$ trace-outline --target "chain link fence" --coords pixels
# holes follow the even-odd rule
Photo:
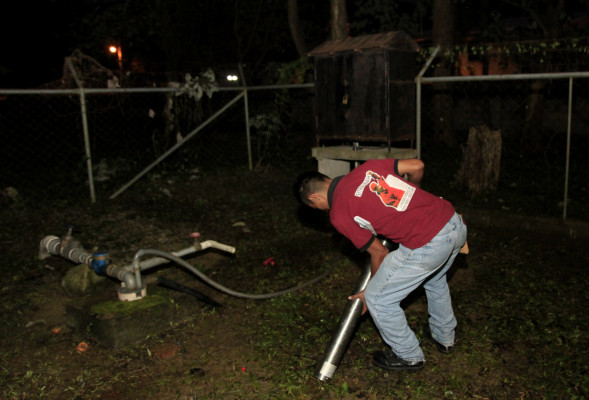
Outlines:
[[[95,188],[95,199],[102,200],[109,197],[147,167],[151,165],[150,174],[181,173],[196,175],[202,172],[227,167],[260,168],[289,163],[295,155],[304,153],[313,137],[312,116],[313,87],[308,85],[292,85],[285,87],[268,87],[263,90],[247,90],[247,115],[243,89],[219,90],[210,97],[204,96],[199,101],[175,89],[121,89],[85,90],[83,100],[78,90],[0,90],[0,118],[2,173],[0,186],[7,196],[15,195],[31,201],[48,200],[67,200],[88,201],[92,184]],[[92,174],[87,173],[91,164]]]
[[[586,94],[589,87],[589,73],[577,79],[547,75],[529,76],[525,79],[493,79],[498,77],[480,77],[476,80],[427,79],[422,89],[422,109],[421,126],[422,157],[435,167],[446,171],[435,175],[443,177],[439,182],[427,182],[442,194],[452,198],[460,195],[472,206],[518,214],[589,220],[589,211],[586,205],[588,194],[588,183],[583,171],[588,167],[587,152],[589,148],[589,99]],[[497,190],[483,196],[471,197],[455,178],[464,156],[470,129],[485,126],[501,132],[501,171]],[[444,82],[444,94],[448,94],[451,101],[450,112],[443,117],[436,113],[435,97],[439,90],[435,83]],[[442,133],[447,127],[451,130],[455,146],[440,145]],[[532,111],[533,107],[538,111],[535,115]]]
[[[175,89],[87,89],[82,97],[79,90],[42,90],[34,91],[0,90],[0,122],[2,173],[0,180],[3,203],[18,199],[32,203],[39,201],[88,202],[94,185],[96,201],[103,201],[119,193],[148,167],[147,179],[157,176],[193,176],[226,168],[276,168],[308,164],[315,141],[313,104],[314,94],[313,84],[247,88],[222,88],[210,97],[204,96],[198,101]],[[461,197],[471,206],[539,216],[563,217],[565,184],[567,188],[567,217],[589,221],[587,180],[584,174],[589,162],[587,155],[589,148],[588,79],[544,79],[540,88],[542,113],[534,125],[529,123],[532,94],[538,91],[537,80],[448,81],[445,88],[451,96],[451,116],[441,119],[434,103],[436,83],[423,83],[421,90],[421,129],[419,141],[422,156],[433,179],[424,178],[428,189],[450,199]],[[501,174],[497,191],[474,199],[456,183],[455,175],[460,166],[469,129],[481,125],[500,130],[502,139]],[[449,123],[455,140],[454,147],[442,144],[440,133]],[[569,115],[569,97],[572,92],[571,111]]]

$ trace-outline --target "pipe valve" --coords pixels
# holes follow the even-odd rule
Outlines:
[[[90,265],[94,270],[96,274],[102,276],[106,275],[106,268],[111,264],[111,260],[108,256],[108,252],[103,251],[99,252],[94,253],[90,262]]]

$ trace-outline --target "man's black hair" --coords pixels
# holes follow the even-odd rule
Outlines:
[[[308,171],[298,176],[295,186],[295,194],[300,201],[304,204],[308,205],[310,201],[309,202],[309,197],[311,194],[319,192],[323,188],[323,184],[329,180],[329,177],[319,172],[315,171]]]

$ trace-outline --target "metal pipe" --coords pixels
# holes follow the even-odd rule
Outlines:
[[[343,356],[356,327],[358,321],[362,314],[363,306],[362,300],[358,299],[354,300],[349,300],[345,310],[339,321],[337,328],[324,354],[323,361],[317,366],[314,377],[322,381],[332,378]],[[365,289],[371,277],[371,264],[368,262],[357,284],[355,295]]]
[[[131,267],[119,267],[113,264],[105,265],[103,262],[100,266],[100,273],[119,279],[122,283],[122,287],[118,289],[120,299],[130,301],[146,297],[146,287],[141,278],[141,270],[153,267],[171,261],[186,268],[206,283],[214,288],[232,296],[249,299],[268,299],[284,295],[309,286],[328,275],[328,271],[310,280],[289,288],[275,292],[262,294],[251,294],[232,290],[214,281],[177,255],[184,255],[210,248],[214,248],[235,254],[235,248],[212,240],[198,242],[193,246],[179,251],[173,254],[153,249],[142,249],[135,254]],[[91,265],[95,255],[85,252],[78,241],[73,240],[69,233],[64,239],[54,236],[48,236],[42,239],[40,246],[39,259],[44,259],[52,255],[59,255],[74,262]],[[138,260],[145,255],[157,256],[142,263]],[[106,257],[102,252],[99,257]]]
[[[43,238],[40,243],[39,259],[42,260],[52,255],[59,255],[75,263],[90,265],[93,255],[85,251],[78,241],[73,240],[69,235],[62,239],[56,236],[49,235]]]
[[[428,58],[428,59],[418,74],[418,77],[423,77],[423,76],[439,52],[440,50],[440,46],[437,46],[433,51],[431,55]]]
[[[71,58],[67,56],[66,61],[68,66],[79,88],[79,89],[82,123],[84,143],[88,177],[90,193],[91,202],[95,203],[96,201],[92,162],[89,133],[87,117],[86,100],[83,83],[79,78],[76,70],[72,63]]]
[[[422,78],[422,82],[426,83],[447,82],[485,81],[517,80],[557,79],[586,78],[589,78],[589,72],[566,72],[564,73],[536,73],[516,74],[494,75],[457,76],[441,77],[426,77]]]
[[[573,96],[573,80],[572,76],[569,80],[568,107],[567,120],[567,136],[566,151],[565,174],[564,194],[563,213],[563,221],[567,216],[568,190],[569,182],[570,151],[571,141],[572,108]]]
[[[141,269],[139,263],[139,259],[143,254],[142,250],[139,250],[135,255],[133,259],[132,266],[133,264],[133,271],[137,288],[142,288],[143,284],[142,285]],[[132,288],[127,288],[130,289]]]
[[[322,362],[317,366],[314,377],[322,381],[332,378],[343,356],[356,327],[358,321],[361,316],[364,305],[360,299],[349,300],[345,310],[339,322],[331,341],[326,350]],[[371,263],[370,259],[366,264],[365,268],[357,283],[355,294],[359,293],[365,289],[371,278]],[[385,239],[381,242],[390,252],[394,246],[393,243]]]
[[[138,287],[136,281],[135,276],[132,271],[127,270],[126,267],[121,267],[114,264],[110,264],[106,269],[106,274],[111,277],[115,278],[124,283],[124,287],[134,289]]]
[[[432,53],[418,74],[415,80],[416,82],[416,142],[417,158],[421,160],[421,137],[422,129],[421,118],[422,110],[421,106],[422,102],[422,78],[426,71],[429,67],[440,50],[440,46],[437,46]]]
[[[248,90],[246,82],[245,77],[241,63],[238,64],[240,74],[240,78],[242,83],[244,98],[245,125],[246,131],[246,139],[248,158],[248,165],[250,172],[253,168],[253,160],[251,147],[251,143],[250,124],[249,115]]]
[[[85,88],[85,94],[126,94],[149,93],[182,93],[181,89],[170,87],[163,88],[149,87],[142,88]],[[0,88],[0,95],[75,95],[79,94],[79,89],[8,89]],[[248,91],[263,90],[292,89],[314,88],[316,83],[305,83],[301,84],[264,85],[256,86],[249,86]],[[217,92],[242,92],[244,88],[236,86],[237,87],[218,87]]]

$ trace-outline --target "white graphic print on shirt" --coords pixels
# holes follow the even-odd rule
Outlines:
[[[382,176],[371,171],[367,171],[366,176],[362,183],[355,192],[355,197],[361,197],[366,186],[368,186],[371,192],[375,193],[381,200],[385,206],[392,207],[401,212],[406,210],[415,191],[414,187],[410,185],[405,181],[393,175],[388,175],[386,179],[383,179]]]
[[[377,234],[375,230],[372,226],[370,222],[366,220],[361,217],[357,216],[355,216],[354,219],[354,221],[358,223],[358,224],[361,228],[366,229],[372,232],[374,236],[377,236]]]

